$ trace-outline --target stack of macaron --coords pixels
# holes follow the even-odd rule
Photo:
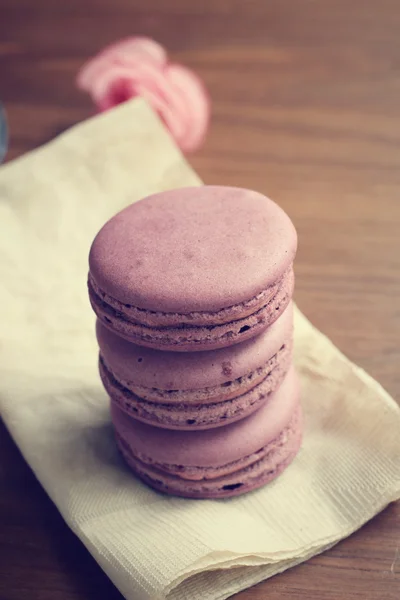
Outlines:
[[[297,245],[296,232],[288,216],[271,200],[259,193],[239,188],[205,186],[161,192],[130,205],[105,224],[92,243],[89,260],[89,297],[97,318],[96,332],[100,350],[99,367],[102,381],[111,401],[111,414],[118,446],[126,461],[138,477],[152,487],[165,493],[194,498],[222,498],[238,495],[262,486],[282,472],[295,456],[301,444],[302,425],[298,380],[292,364],[293,326],[293,262]]]

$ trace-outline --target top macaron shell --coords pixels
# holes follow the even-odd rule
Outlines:
[[[231,187],[205,186],[168,191],[154,195],[127,207],[105,224],[96,237],[90,250],[89,263],[91,276],[102,291],[119,301],[145,310],[187,314],[198,311],[216,311],[245,302],[276,283],[291,265],[296,252],[297,238],[294,227],[288,216],[274,202],[257,192]]]

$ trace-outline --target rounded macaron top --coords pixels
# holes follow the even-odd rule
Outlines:
[[[299,400],[299,380],[292,366],[285,379],[278,389],[259,410],[239,421],[222,427],[200,431],[176,431],[154,427],[131,418],[115,405],[111,406],[112,419],[116,430],[137,455],[143,454],[156,462],[164,464],[204,467],[217,467],[238,460],[258,451],[277,437],[289,423],[296,410]]]
[[[198,311],[215,311],[247,301],[277,282],[292,263],[297,249],[297,236],[292,222],[282,209],[271,200],[258,192],[237,188],[217,186],[202,186],[168,191],[150,196],[127,207],[108,221],[98,233],[91,247],[89,259],[90,274],[102,292],[123,303],[146,310],[186,314]]]
[[[203,352],[189,352],[181,354],[142,347],[127,341],[108,329],[98,320],[96,326],[96,333],[101,353],[108,367],[119,380],[132,381],[137,385],[165,390],[191,390],[220,385],[248,374],[265,365],[270,358],[276,354],[282,345],[291,341],[293,326],[293,305],[291,302],[280,318],[259,335],[234,346]]]

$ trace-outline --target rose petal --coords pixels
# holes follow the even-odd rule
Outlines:
[[[176,90],[169,83],[165,76],[164,71],[160,70],[152,64],[138,62],[128,66],[115,64],[109,65],[100,72],[97,75],[91,86],[90,92],[94,100],[97,104],[102,102],[103,96],[108,93],[109,87],[114,80],[129,80],[140,84],[142,88],[149,87],[156,94],[164,99],[163,106],[170,105],[172,111],[181,112],[185,110],[185,104],[182,100],[180,92]]]
[[[122,67],[117,68],[109,69],[104,70],[96,79],[95,83],[91,86],[90,93],[95,104],[99,106],[104,103],[105,97],[110,97],[110,91],[113,85],[119,85],[121,81],[131,81],[131,74],[130,70]]]
[[[185,134],[186,125],[184,119],[182,119],[182,115],[171,106],[167,100],[150,87],[139,83],[137,86],[138,95],[144,98],[158,114],[161,119],[177,143]]]
[[[138,93],[133,82],[129,80],[120,78],[110,82],[106,93],[98,103],[97,105],[100,110],[104,111],[114,107],[138,95]]]
[[[94,58],[86,62],[81,68],[77,76],[77,84],[79,88],[89,92],[96,79],[103,70],[109,68],[109,65],[116,62],[120,64],[135,64],[138,62],[147,62],[161,67],[165,65],[167,58],[166,53],[162,46],[152,40],[145,38],[128,38],[107,47]]]
[[[183,150],[189,152],[194,150],[200,145],[204,138],[207,130],[210,116],[210,103],[208,95],[202,81],[191,71],[182,65],[172,64],[166,68],[166,75],[168,79],[181,93],[186,102],[187,112],[187,124],[186,137],[181,140],[181,146]]]
[[[158,68],[151,64],[147,64],[138,62],[128,67],[116,64],[110,65],[105,69],[98,73],[96,78],[93,82],[89,91],[96,104],[101,103],[104,95],[109,93],[109,88],[112,83],[119,80],[130,81],[134,83],[139,82],[155,87],[157,80],[162,82],[163,78],[161,73]]]
[[[137,36],[139,37],[130,37],[110,45],[103,50],[101,54],[110,52],[119,54],[121,51],[125,54],[134,53],[140,53],[142,56],[147,58],[160,65],[164,65],[167,61],[167,54],[165,49],[157,42],[149,38]]]
[[[179,114],[182,117],[186,110],[186,105],[182,97],[180,90],[177,90],[175,86],[170,83],[166,74],[166,70],[155,70],[148,67],[150,66],[146,64],[142,64],[136,68],[134,74],[132,74],[136,82],[140,82],[142,88],[147,87],[152,90],[153,93],[161,97],[164,110],[168,107],[168,114],[174,114],[174,118],[175,120]]]

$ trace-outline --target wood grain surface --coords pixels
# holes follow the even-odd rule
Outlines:
[[[351,358],[378,379],[397,400],[400,393],[400,8],[398,0],[181,0],[0,0],[0,98],[7,107],[11,136],[10,160],[36,147],[94,112],[89,99],[75,88],[74,78],[82,62],[108,43],[131,34],[150,35],[166,45],[174,58],[197,70],[209,88],[213,101],[213,122],[206,145],[189,159],[205,182],[243,186],[257,189],[275,198],[293,218],[300,237],[296,298],[302,310]],[[70,532],[25,463],[3,426],[0,430],[0,600],[117,600],[121,597],[78,540]],[[326,553],[236,596],[237,600],[339,600],[398,600],[400,596],[400,506],[393,504],[364,528]]]

